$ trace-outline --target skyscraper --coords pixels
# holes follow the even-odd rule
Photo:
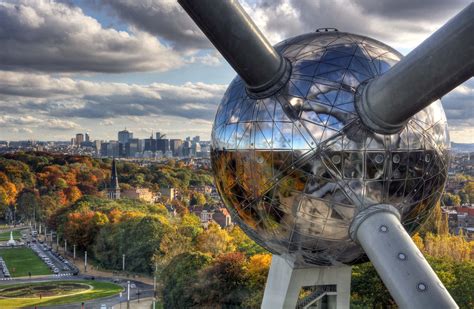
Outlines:
[[[76,136],[75,141],[77,146],[80,146],[83,141],[84,143],[84,134],[80,133],[77,133]]]
[[[118,139],[119,143],[126,144],[129,140],[133,138],[133,132],[127,131],[129,130],[124,129],[124,130],[118,132]]]
[[[140,143],[138,138],[133,138],[135,139],[129,139],[128,143],[126,144],[125,145],[125,155],[128,157],[135,157],[136,154],[140,152]]]
[[[157,151],[161,151],[163,154],[163,155],[167,153],[170,149],[170,141],[167,139],[157,139],[156,142],[156,149]]]
[[[176,157],[183,155],[181,153],[181,147],[183,143],[184,142],[180,139],[171,139],[170,142],[170,149],[172,152],[173,156],[177,156]]]
[[[156,141],[153,137],[153,134],[152,134],[149,139],[145,139],[144,142],[144,151],[148,151],[155,152],[156,150]]]

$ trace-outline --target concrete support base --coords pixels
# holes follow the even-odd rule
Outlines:
[[[266,284],[262,305],[261,309],[276,309],[283,308],[294,309],[298,301],[298,296],[302,287],[321,286],[336,285],[336,295],[332,295],[328,300],[332,304],[328,304],[328,308],[348,309],[350,304],[351,266],[316,267],[300,268],[294,265],[292,261],[281,256],[273,255],[270,269]]]

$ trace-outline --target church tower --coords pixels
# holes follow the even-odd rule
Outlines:
[[[112,164],[112,169],[110,182],[108,190],[108,198],[113,200],[120,199],[120,189],[118,180],[118,176],[116,167],[116,163],[115,159],[113,159]]]

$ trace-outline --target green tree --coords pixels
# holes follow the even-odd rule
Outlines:
[[[259,245],[254,241],[247,236],[238,226],[234,226],[230,231],[229,235],[231,236],[233,243],[237,250],[247,255],[248,257],[257,254],[261,254],[268,253],[268,251]]]
[[[190,308],[196,305],[196,303],[193,299],[190,289],[191,285],[198,280],[199,271],[209,265],[212,259],[209,255],[197,252],[186,253],[176,256],[163,271],[161,275],[161,280],[163,285],[162,294],[163,302],[165,308]]]
[[[34,191],[25,189],[20,194],[17,200],[17,214],[22,217],[26,219],[32,219],[36,216],[35,211],[38,211],[37,210],[39,206],[39,198],[37,194],[36,195]]]
[[[246,256],[239,252],[233,252],[219,256],[214,263],[203,271],[198,281],[193,285],[192,290],[193,299],[197,307],[220,308],[237,308],[242,307],[243,302],[249,297],[250,292],[248,288],[249,286],[248,282],[249,278],[246,271]]]

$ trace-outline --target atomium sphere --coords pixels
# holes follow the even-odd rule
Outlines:
[[[414,116],[399,134],[383,135],[367,130],[358,117],[353,103],[360,84],[384,73],[402,57],[397,51],[375,40],[358,35],[336,32],[315,32],[286,40],[275,47],[292,65],[292,74],[286,86],[273,96],[265,99],[253,99],[247,95],[244,82],[237,76],[230,85],[218,109],[212,133],[212,164],[218,190],[225,204],[239,225],[250,237],[273,253],[293,256],[297,263],[322,265],[354,264],[366,260],[363,249],[349,237],[349,227],[354,216],[361,210],[375,204],[385,203],[395,206],[400,212],[404,226],[412,234],[427,218],[439,199],[446,179],[449,142],[446,119],[441,103],[437,101]]]

